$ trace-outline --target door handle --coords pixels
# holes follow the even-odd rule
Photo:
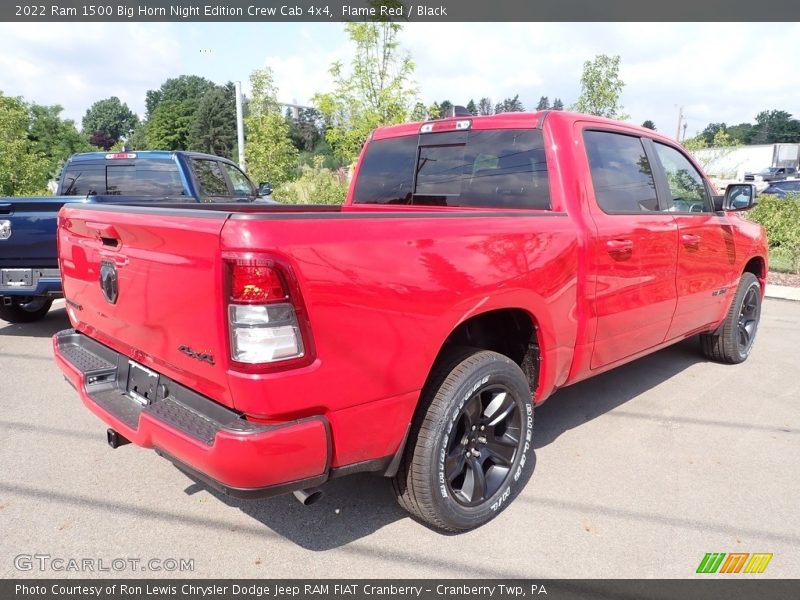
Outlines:
[[[681,241],[684,246],[695,247],[699,246],[702,239],[700,236],[691,234],[681,234]]]
[[[618,239],[616,240],[609,240],[606,242],[606,246],[609,253],[618,255],[631,253],[634,245],[632,240]]]

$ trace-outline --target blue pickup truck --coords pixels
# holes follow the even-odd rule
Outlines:
[[[63,167],[58,187],[58,195],[37,197],[0,197],[0,319],[14,323],[31,322],[46,316],[54,299],[63,296],[57,259],[56,236],[57,213],[64,204],[72,202],[129,204],[155,201],[162,202],[239,202],[270,201],[270,184],[262,183],[257,189],[236,163],[220,157],[192,152],[141,151],[109,153],[85,153],[72,156]]]

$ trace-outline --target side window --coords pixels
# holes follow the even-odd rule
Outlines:
[[[209,196],[231,196],[227,184],[219,165],[217,161],[201,159],[191,159],[192,167],[203,193]]]
[[[667,210],[674,212],[687,212],[698,213],[711,212],[711,203],[702,177],[698,171],[682,153],[672,147],[656,142],[654,144],[657,155],[664,169],[671,196]]]
[[[654,179],[651,166],[639,137],[602,131],[584,131],[584,138],[596,200],[600,208],[607,213],[630,213],[659,210]]]
[[[233,196],[253,196],[255,193],[246,175],[236,167],[227,163],[220,163],[227,174],[233,186]]]

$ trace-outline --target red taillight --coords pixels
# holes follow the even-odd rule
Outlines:
[[[125,152],[121,153],[110,153],[106,154],[105,158],[109,160],[131,159],[135,159],[138,155],[135,153],[128,153]]]
[[[254,304],[261,304],[285,300],[288,294],[279,273],[270,266],[259,264],[255,261],[238,260],[230,264],[231,271],[230,282],[231,280],[230,300],[237,303]]]
[[[224,252],[227,304],[226,308],[230,343],[230,357],[238,369],[248,372],[262,372],[271,368],[288,368],[310,364],[314,359],[314,348],[306,313],[297,281],[290,266],[275,257],[245,253]]]

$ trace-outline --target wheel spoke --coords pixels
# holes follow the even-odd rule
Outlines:
[[[477,426],[481,420],[481,404],[479,396],[477,395],[468,401],[463,410],[463,414],[466,420],[467,430],[471,429],[473,426]]]
[[[513,462],[516,451],[516,445],[512,446],[496,442],[487,442],[485,447],[494,463],[503,466],[510,466]]]
[[[451,452],[446,458],[445,465],[445,475],[450,482],[463,473],[466,465],[465,451],[460,443]]]
[[[483,413],[484,418],[488,420],[488,426],[492,427],[503,421],[514,410],[516,405],[511,397],[505,392],[501,392],[494,397],[486,408]]]
[[[739,330],[739,339],[741,347],[747,347],[750,337],[749,333],[744,325],[740,323]]]
[[[465,478],[464,485],[461,490],[464,495],[468,497],[468,501],[472,503],[482,500],[485,496],[486,492],[486,481],[484,472],[481,464],[476,459],[471,459],[467,461],[467,473]]]

